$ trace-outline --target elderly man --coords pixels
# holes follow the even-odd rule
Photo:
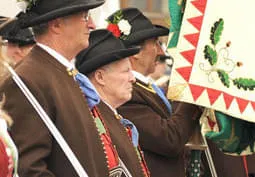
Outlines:
[[[79,51],[88,47],[90,30],[95,28],[93,22],[89,15],[89,10],[103,4],[104,0],[55,0],[51,1],[47,0],[40,0],[36,1],[29,1],[25,14],[19,17],[19,26],[26,27],[32,26],[37,44],[33,48],[29,54],[24,58],[23,62],[16,67],[16,71],[42,106],[64,138],[78,159],[81,165],[86,171],[90,177],[104,177],[109,176],[109,171],[103,141],[99,135],[98,129],[93,118],[79,86],[67,70],[73,67],[70,61],[74,58]],[[22,177],[37,177],[42,176],[53,177],[73,177],[77,176],[76,172],[68,159],[43,122],[13,81],[9,77],[1,87],[0,93],[5,93],[6,97],[6,103],[4,107],[13,119],[14,123],[11,130],[11,134],[18,148],[19,154],[19,175]]]
[[[6,51],[5,55],[12,60],[14,64],[19,62],[20,61],[27,55],[34,45],[35,43],[34,37],[31,30],[27,28],[28,29],[23,29],[16,31],[15,30],[15,26],[17,25],[18,21],[17,19],[5,18],[1,18],[0,23],[2,23],[0,27],[1,27],[0,32],[0,36],[2,36],[5,51]]]
[[[79,71],[84,74],[87,75],[99,94],[101,101],[98,105],[100,118],[105,125],[107,125],[110,136],[106,139],[111,139],[119,154],[119,156],[126,165],[132,176],[141,177],[150,176],[147,169],[138,145],[138,133],[135,126],[129,121],[121,117],[116,110],[122,104],[131,99],[132,94],[132,84],[136,81],[131,71],[131,66],[128,57],[139,52],[139,48],[135,47],[125,47],[121,40],[113,36],[112,33],[106,30],[98,30],[92,32],[89,40],[90,46],[78,54],[76,58],[76,66]],[[119,158],[108,158],[110,168],[113,168],[117,164],[114,160]],[[108,157],[111,157],[110,153],[108,151]],[[122,127],[125,126],[126,130]],[[130,139],[128,136],[129,133]]]
[[[185,144],[188,140],[197,122],[196,119],[201,113],[198,107],[190,104],[181,103],[175,104],[172,107],[169,102],[155,85],[151,85],[147,77],[149,74],[154,72],[156,63],[157,56],[162,54],[162,50],[159,45],[158,38],[160,36],[168,35],[168,29],[164,27],[152,24],[150,20],[143,15],[137,8],[128,8],[116,12],[107,19],[110,24],[117,24],[120,29],[120,37],[127,46],[134,45],[141,45],[141,49],[139,53],[130,57],[131,64],[136,78],[136,82],[132,94],[132,99],[119,108],[118,111],[126,118],[132,121],[136,126],[140,135],[140,142],[142,150],[144,151],[145,159],[148,165],[152,177],[184,177],[185,173],[183,153]],[[125,32],[122,33],[122,23],[117,23],[122,20],[131,27],[129,33]],[[109,25],[108,29],[112,31],[116,34],[114,30]]]

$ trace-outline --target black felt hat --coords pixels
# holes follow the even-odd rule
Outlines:
[[[57,18],[69,15],[83,11],[95,8],[101,5],[106,1],[102,0],[29,0],[30,4],[27,6],[25,16],[23,16],[23,19],[21,25],[22,28],[34,26]],[[29,1],[27,0],[22,0],[25,1]]]
[[[7,20],[1,24],[0,29],[0,36],[2,36],[2,39],[6,40],[10,43],[18,44],[20,46],[24,46],[32,44],[35,44],[35,40],[31,30],[27,28],[25,29],[19,29],[17,30],[16,26],[18,22],[17,23],[17,19],[9,19]]]
[[[100,30],[96,30],[90,33],[89,43],[89,47],[88,48],[81,51],[76,57],[76,61],[75,65],[76,67],[79,71],[80,72],[84,74],[88,74],[103,66],[115,61],[134,55],[138,53],[139,53],[140,48],[138,47],[126,47],[121,40],[115,37],[112,33],[107,30],[102,29]]]
[[[157,25],[152,24],[152,23],[147,17],[143,15],[143,13],[136,8],[126,8],[117,11],[108,17],[107,21],[109,22],[116,23],[116,21],[125,20],[127,20],[131,27],[131,29],[130,34],[126,36],[123,38],[123,36],[120,37],[126,45],[135,45],[139,44],[148,39],[155,37],[163,36],[168,35],[169,31],[169,29],[163,26]]]
[[[2,24],[6,22],[9,18],[4,16],[0,16],[0,26],[1,28]]]

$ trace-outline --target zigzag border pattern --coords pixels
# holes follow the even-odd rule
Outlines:
[[[206,11],[207,0],[194,0],[186,3],[191,3],[201,14],[197,16],[194,16],[186,19],[191,26],[196,27],[194,28],[198,30],[198,32],[189,34],[186,34],[183,36],[185,40],[189,42],[194,48],[194,49],[184,51],[180,52],[183,58],[191,64],[191,66],[181,67],[175,69],[184,80],[189,84],[189,88],[193,98],[194,102],[201,96],[203,92],[207,92],[209,102],[210,102],[211,106],[216,102],[218,98],[222,95],[225,103],[226,110],[227,110],[231,107],[230,106],[234,100],[237,102],[239,110],[241,114],[244,112],[248,105],[250,103],[252,107],[255,112],[255,102],[241,98],[230,95],[228,93],[218,90],[200,86],[198,85],[190,84],[189,81],[195,56],[197,46],[199,38],[200,32],[204,17],[205,9]]]

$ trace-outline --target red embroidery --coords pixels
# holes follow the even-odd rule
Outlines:
[[[102,122],[102,123],[104,126],[106,133],[101,135],[101,138],[103,142],[105,150],[107,161],[108,159],[108,164],[109,170],[113,168],[118,166],[119,163],[118,158],[118,154],[116,150],[113,145],[110,135],[110,134],[107,128],[104,123],[103,119],[101,115],[97,109],[95,106],[92,110],[92,113],[95,119],[97,116]]]
[[[200,12],[204,14],[207,2],[207,0],[196,0],[191,2]]]
[[[184,35],[184,38],[188,41],[195,47],[197,47],[198,42],[200,33],[194,33],[196,34],[192,34]]]
[[[189,82],[190,76],[191,75],[192,67],[190,66],[188,67],[184,67],[176,69],[177,72],[188,82]]]
[[[211,106],[212,105],[214,104],[214,103],[222,93],[223,92],[213,89],[207,88],[207,91]]]
[[[189,63],[193,65],[195,54],[196,50],[189,50],[187,51],[181,52],[181,54]]]
[[[251,104],[255,112],[255,102],[251,102]]]
[[[191,84],[189,84],[190,89],[194,100],[195,101],[200,97],[202,93],[205,89],[204,87],[199,86]]]
[[[241,113],[243,113],[243,112],[247,106],[249,102],[246,100],[241,98],[237,98],[236,96],[236,100],[237,102]]]
[[[226,109],[229,109],[230,106],[234,98],[234,97],[226,93],[223,93],[223,97],[226,105]]]
[[[202,24],[203,16],[199,16],[197,17],[196,17],[188,19],[188,20],[194,27],[200,31],[201,29]]]

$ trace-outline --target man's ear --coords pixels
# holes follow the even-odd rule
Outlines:
[[[61,31],[61,26],[64,25],[65,25],[63,19],[59,18],[53,20],[49,22],[48,21],[49,30],[54,33],[59,34]]]
[[[136,64],[140,58],[140,54],[139,53],[132,56],[129,56],[129,60],[133,69],[135,68]]]
[[[106,84],[105,81],[105,71],[101,69],[97,69],[94,73],[94,78],[97,83],[97,84],[101,85],[105,85]]]

